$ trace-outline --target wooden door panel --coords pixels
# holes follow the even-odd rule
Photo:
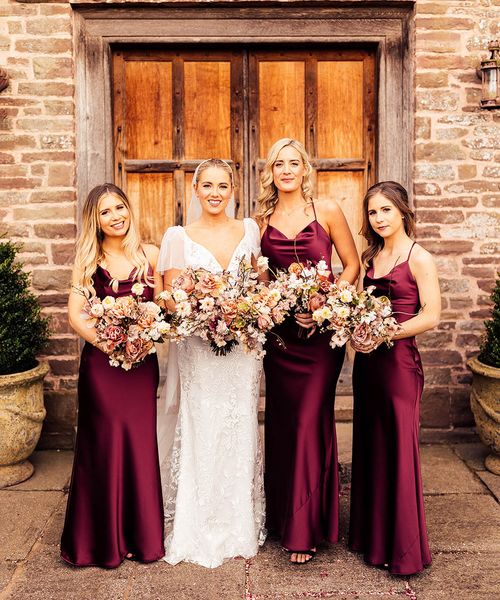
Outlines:
[[[303,139],[305,132],[305,116],[304,112],[305,100],[305,66],[303,61],[277,61],[272,62],[262,61],[258,64],[259,114],[259,155],[262,157],[266,155],[269,148],[277,139],[284,137]]]
[[[363,239],[359,234],[362,223],[362,214],[359,208],[359,203],[357,200],[363,197],[365,189],[364,173],[361,171],[354,172],[344,171],[334,171],[330,172],[317,172],[317,196],[319,200],[331,198],[333,193],[334,199],[338,202],[347,220],[359,253],[363,250]],[[333,253],[333,262],[334,270],[338,273],[341,269],[341,262],[336,252]]]
[[[363,158],[364,138],[363,97],[363,61],[350,60],[352,61],[318,61],[317,124],[317,157],[346,158]]]
[[[231,105],[230,62],[189,61],[184,63],[184,133],[185,139],[184,158],[193,159],[216,157],[231,158]]]
[[[165,230],[165,223],[174,223],[175,205],[173,197],[173,173],[129,173],[127,179],[127,194],[130,200],[135,217],[139,225],[142,239],[148,243],[158,244],[161,240]]]
[[[125,65],[125,88],[126,92],[124,96],[125,110],[124,121],[125,125],[126,157],[132,159],[172,159],[172,62],[128,61]]]

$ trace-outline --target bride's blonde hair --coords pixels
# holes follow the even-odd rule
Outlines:
[[[82,218],[81,231],[76,246],[75,265],[81,274],[79,282],[73,282],[80,286],[86,294],[95,295],[93,276],[99,263],[104,262],[104,252],[102,246],[104,237],[99,224],[99,202],[105,195],[112,195],[123,202],[129,212],[130,224],[122,242],[124,253],[134,266],[134,278],[138,281],[145,281],[151,288],[155,284],[148,274],[149,264],[142,248],[140,238],[135,223],[129,200],[123,191],[111,182],[94,187],[89,193],[82,210]]]
[[[274,182],[273,171],[273,167],[281,150],[286,147],[290,146],[297,150],[301,157],[305,170],[301,186],[302,190],[302,194],[306,202],[311,202],[313,198],[313,188],[311,177],[313,170],[309,157],[302,143],[291,138],[282,138],[275,142],[270,149],[261,176],[261,180],[262,190],[257,200],[258,204],[258,208],[255,217],[258,223],[261,225],[266,222],[273,213],[278,200],[278,190]]]

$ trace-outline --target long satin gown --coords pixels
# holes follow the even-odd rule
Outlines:
[[[128,371],[109,365],[108,356],[87,342],[82,351],[78,387],[79,407],[77,436],[72,477],[61,544],[61,556],[66,562],[79,566],[118,567],[129,552],[138,560],[145,562],[158,560],[164,555],[163,536],[163,508],[156,436],[156,394],[158,382],[158,363],[156,354],[148,355],[142,364]],[[130,295],[135,279],[120,280],[118,292],[112,291],[110,274],[99,266],[94,276],[94,286],[98,297]],[[153,288],[146,287],[144,295],[149,301],[153,298]]]
[[[264,365],[266,380],[265,451],[265,484],[268,531],[279,537],[283,546],[290,550],[308,550],[325,540],[335,543],[338,539],[338,510],[339,490],[337,448],[334,418],[334,402],[337,380],[341,370],[345,349],[333,349],[328,345],[332,334],[315,332],[309,339],[299,338],[297,322],[291,317],[273,331],[276,335],[268,335]],[[329,236],[316,218],[291,240],[272,225],[268,225],[261,240],[261,250],[273,269],[284,269],[297,260],[317,262],[323,258],[330,265],[332,244]]]
[[[395,341],[393,348],[383,345],[370,354],[356,353],[353,374],[354,408],[352,478],[349,546],[352,550],[363,553],[366,563],[378,566],[387,565],[392,574],[407,575],[422,571],[431,561],[426,529],[419,456],[419,404],[424,382],[421,361],[414,336]],[[409,268],[409,255],[406,261],[398,264],[385,276],[374,278],[373,266],[369,268],[363,283],[365,287],[376,285],[375,295],[386,295],[391,299],[396,318],[401,323],[411,318],[420,308],[417,284]]]

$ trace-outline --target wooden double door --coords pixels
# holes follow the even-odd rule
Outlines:
[[[236,176],[236,210],[239,218],[253,213],[259,189],[259,176],[269,147],[279,138],[292,137],[304,143],[315,168],[316,198],[332,197],[340,203],[351,227],[358,249],[363,246],[359,233],[361,222],[361,201],[366,188],[374,181],[375,165],[376,115],[375,56],[371,48],[299,47],[226,47],[201,49],[197,47],[157,48],[136,46],[132,48],[115,48],[113,55],[113,116],[115,159],[115,180],[128,194],[139,222],[143,238],[158,245],[167,226],[183,223],[190,197],[193,171],[202,159],[220,157],[232,162]]]

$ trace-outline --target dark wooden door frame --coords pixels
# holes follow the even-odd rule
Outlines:
[[[193,0],[173,0],[156,6],[90,5],[77,1],[71,2],[74,12],[77,159],[77,187],[79,202],[83,201],[89,190],[96,184],[114,180],[111,81],[111,47],[115,44],[204,44],[291,44],[296,43],[333,44],[377,44],[378,100],[377,172],[376,179],[396,179],[410,190],[413,162],[413,30],[414,0],[366,0],[289,2],[233,0],[206,3]]]

